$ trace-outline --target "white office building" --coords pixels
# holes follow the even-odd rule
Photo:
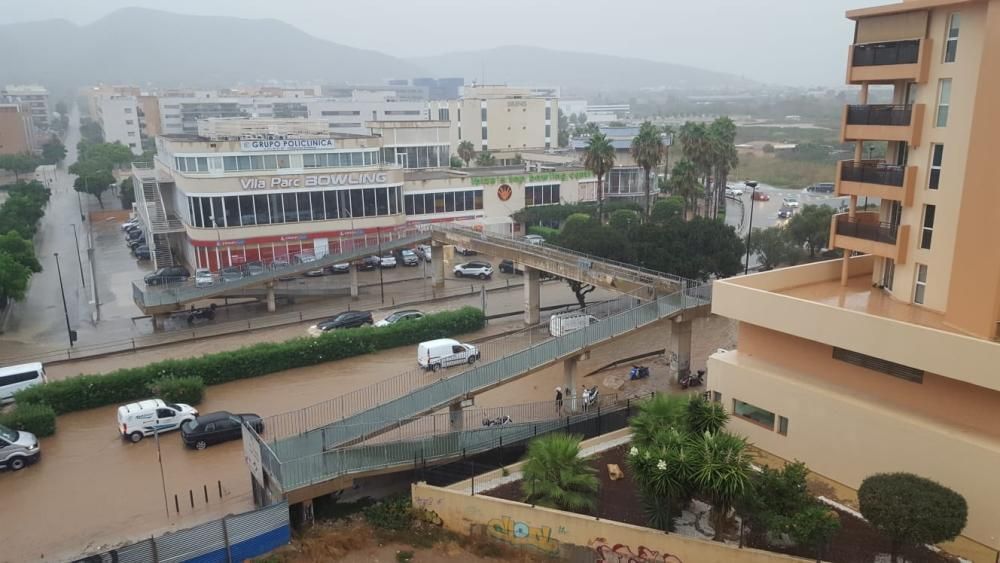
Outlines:
[[[101,127],[104,134],[105,141],[110,143],[119,142],[129,147],[132,152],[137,155],[142,154],[141,132],[138,100],[135,96],[119,95],[102,95],[96,101],[97,114],[96,118]]]

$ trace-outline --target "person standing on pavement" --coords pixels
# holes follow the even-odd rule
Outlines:
[[[555,390],[556,394],[555,398],[556,412],[557,416],[561,416],[563,404],[563,393],[561,387],[556,387]]]

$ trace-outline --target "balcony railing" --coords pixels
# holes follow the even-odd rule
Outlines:
[[[854,46],[852,62],[853,66],[876,66],[906,64],[913,64],[919,62],[920,46],[920,40],[905,40],[891,42],[862,44]]]
[[[897,237],[898,225],[894,225],[884,222],[864,222],[846,217],[837,217],[836,228],[836,234],[883,243],[895,245],[897,241]]]
[[[905,176],[905,167],[867,162],[857,163],[850,161],[844,161],[841,167],[841,181],[857,182],[890,186],[903,187]]]
[[[913,107],[909,105],[849,105],[847,112],[847,125],[905,126],[909,126],[911,122]]]

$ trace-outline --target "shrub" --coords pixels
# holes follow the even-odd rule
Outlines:
[[[332,331],[317,338],[305,337],[279,343],[260,343],[238,349],[192,358],[167,360],[140,367],[122,369],[99,375],[86,375],[47,383],[19,391],[14,397],[19,404],[48,404],[59,414],[142,399],[148,396],[150,385],[167,378],[200,378],[204,385],[214,385],[337,360],[385,349],[476,331],[485,325],[485,317],[481,310],[470,307],[428,315],[422,319],[380,328],[367,327]]]
[[[13,410],[0,415],[0,425],[19,430],[30,432],[39,437],[49,436],[55,433],[56,421],[56,414],[51,406],[43,404],[18,404]]]
[[[524,496],[524,502],[557,509],[575,511],[592,511],[596,505],[596,494],[600,485],[595,469],[589,466],[589,458],[579,457],[581,436],[555,433],[533,439],[528,445],[521,485]]]
[[[149,385],[148,388],[151,393],[167,402],[176,403],[182,403],[192,405],[197,405],[203,399],[205,383],[201,377],[166,377]]]
[[[548,242],[553,242],[557,240],[559,233],[558,229],[540,226],[532,226],[527,229],[528,234],[543,236]]]
[[[386,499],[363,509],[363,513],[367,521],[374,527],[397,531],[408,529],[412,522],[412,509],[411,502],[408,496],[398,495]]]

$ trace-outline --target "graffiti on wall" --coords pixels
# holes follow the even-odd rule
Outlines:
[[[560,545],[559,541],[553,538],[551,528],[547,526],[534,527],[524,522],[516,521],[507,515],[500,518],[491,519],[486,526],[486,532],[488,536],[516,547],[529,547],[547,554],[558,554]]]
[[[597,556],[597,563],[683,563],[679,557],[672,554],[651,549],[641,545],[635,550],[625,544],[610,544],[603,538],[596,538],[589,543]]]

